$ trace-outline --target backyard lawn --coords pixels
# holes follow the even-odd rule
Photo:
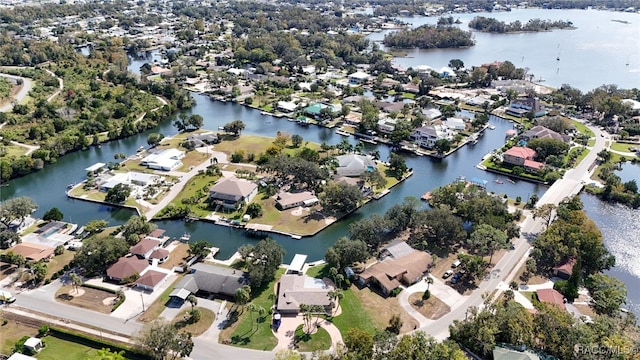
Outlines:
[[[630,148],[634,147],[638,149],[638,145],[623,143],[622,143],[615,142],[611,144],[611,150],[623,152],[633,152]]]
[[[75,256],[75,252],[69,250],[65,250],[61,255],[54,256],[47,264],[47,272],[46,277],[49,278],[55,273],[63,269],[63,267],[71,262]]]
[[[573,120],[572,123],[575,127],[578,132],[582,134],[589,135],[587,136],[592,137],[595,135],[594,134],[587,126],[580,122]]]
[[[51,336],[47,336],[42,340],[46,343],[46,347],[37,355],[38,360],[57,360],[61,359],[70,360],[83,360],[96,355],[99,349],[97,349],[77,343],[68,341]]]

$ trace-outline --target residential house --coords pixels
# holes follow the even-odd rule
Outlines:
[[[560,134],[554,131],[543,126],[537,125],[528,130],[523,132],[519,137],[520,139],[525,141],[529,141],[533,139],[554,139],[562,141],[566,143],[570,141],[570,137],[568,135]]]
[[[134,283],[136,287],[148,291],[153,292],[157,286],[161,284],[166,278],[168,274],[164,272],[155,270],[147,269],[147,271],[143,272],[140,276]]]
[[[426,252],[419,251],[398,243],[382,251],[385,255],[384,259],[376,263],[369,267],[359,275],[359,281],[363,284],[376,284],[386,296],[402,284],[411,285],[420,280],[427,272],[432,263],[432,256]]]
[[[11,250],[14,254],[22,256],[25,260],[30,261],[37,262],[41,260],[48,260],[54,256],[55,248],[53,247],[39,244],[23,242],[14,246]]]
[[[538,360],[542,359],[535,353],[531,351],[526,349],[524,346],[518,349],[510,347],[496,345],[493,350],[493,360]]]
[[[148,259],[152,253],[160,247],[161,242],[160,240],[148,237],[141,240],[136,244],[129,249],[130,253],[139,257],[140,258]]]
[[[465,130],[466,126],[464,119],[452,117],[451,118],[447,118],[446,122],[446,126],[450,129],[461,131]]]
[[[328,293],[334,289],[328,282],[299,274],[286,274],[281,277],[277,287],[277,298],[276,309],[283,314],[297,314],[301,311],[300,306],[303,304],[321,306],[327,314],[331,313],[334,304]]]
[[[377,124],[378,130],[382,133],[390,134],[394,130],[397,123],[397,119],[387,118],[389,117],[385,117],[381,119],[380,119]]]
[[[184,301],[190,294],[194,294],[216,295],[231,298],[234,296],[236,290],[244,285],[249,285],[248,274],[242,271],[229,268],[201,263],[197,263],[191,266],[192,272],[181,279],[170,294],[170,297]]]
[[[310,191],[303,191],[294,193],[288,192],[279,192],[276,196],[276,207],[282,210],[301,206],[306,207],[314,205],[319,201],[317,197]]]
[[[522,166],[526,169],[532,171],[536,171],[541,170],[544,166],[544,164],[533,160],[537,154],[536,154],[535,150],[525,147],[521,147],[517,146],[509,149],[503,153],[503,162],[509,164],[518,166]]]
[[[422,110],[422,114],[430,121],[434,120],[441,117],[442,115],[441,111],[439,109],[435,108],[430,108],[428,109],[424,109]]]
[[[149,265],[147,259],[141,259],[136,256],[124,256],[126,257],[121,257],[118,261],[109,267],[106,272],[107,274],[107,278],[111,280],[120,282],[130,278],[136,275],[140,275]]]
[[[336,170],[337,175],[342,176],[346,176],[357,177],[361,175],[367,171],[372,171],[376,168],[376,164],[372,157],[367,155],[349,154],[347,155],[341,155],[336,157],[338,163],[338,167]]]
[[[512,101],[507,109],[505,110],[506,114],[515,116],[520,117],[524,117],[528,113],[532,112],[534,117],[538,117],[546,115],[547,111],[546,113],[544,106],[538,99],[539,98],[529,97],[527,98],[520,98]]]
[[[129,186],[134,185],[144,187],[160,182],[161,178],[160,176],[153,174],[144,173],[138,172],[129,172],[125,173],[117,173],[110,177],[106,176],[103,177],[104,181],[99,182],[99,187],[100,191],[107,192],[111,189],[120,184],[128,185]]]
[[[377,101],[375,104],[379,109],[387,113],[391,113],[393,112],[400,113],[403,109],[405,105],[405,103],[401,101],[394,102],[382,101]]]
[[[155,260],[159,261],[157,262],[159,263],[163,263],[169,258],[170,252],[167,250],[162,248],[158,248],[152,252],[148,258],[149,262],[153,262]]]
[[[569,279],[572,276],[573,272],[574,265],[576,264],[576,260],[575,258],[571,258],[566,261],[554,267],[553,268],[553,275],[557,277],[561,278],[565,280]]]
[[[541,302],[548,303],[559,307],[564,310],[566,309],[564,296],[556,290],[551,288],[546,289],[540,289],[536,291],[538,298]]]
[[[186,140],[192,143],[194,148],[203,147],[209,145],[215,144],[221,142],[217,134],[213,132],[204,132],[206,133],[195,134],[191,134],[187,136]]]
[[[349,85],[360,85],[364,84],[369,80],[371,76],[368,74],[364,72],[360,71],[357,71],[353,73],[348,75],[348,79]]]
[[[141,165],[146,166],[151,169],[167,171],[170,171],[182,166],[182,162],[180,160],[185,157],[185,152],[174,148],[168,149],[155,153],[150,154],[141,160]]]
[[[416,144],[424,148],[432,149],[438,140],[445,139],[450,141],[454,141],[454,132],[449,129],[445,126],[441,125],[427,125],[413,130],[411,134],[411,139],[413,139]]]
[[[233,177],[219,179],[214,186],[210,190],[209,198],[218,205],[226,209],[236,210],[240,208],[245,204],[249,204],[258,192],[258,185],[250,181],[243,179],[239,179],[234,177]]]
[[[289,113],[296,111],[297,107],[298,107],[296,103],[292,102],[284,101],[278,101],[277,105],[277,109],[284,112]]]

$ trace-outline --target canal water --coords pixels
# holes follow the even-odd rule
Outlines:
[[[496,60],[511,60],[515,65],[530,67],[532,72],[549,80],[546,84],[557,85],[567,83],[587,91],[602,84],[618,83],[620,87],[635,87],[639,84],[640,50],[635,36],[629,44],[628,31],[636,33],[640,19],[637,14],[614,13],[595,11],[528,11],[490,14],[504,21],[533,18],[571,20],[578,26],[578,30],[530,34],[493,35],[476,33],[477,46],[469,49],[416,51],[407,58],[399,58],[395,60],[406,66],[429,65],[434,67],[445,66],[451,58],[461,58],[468,66]],[[427,157],[407,156],[407,163],[414,171],[414,175],[393,189],[390,194],[378,201],[373,201],[364,206],[347,219],[337,222],[317,235],[299,240],[277,235],[271,236],[286,248],[285,263],[296,253],[306,253],[311,260],[321,259],[326,251],[340,236],[347,236],[349,223],[375,214],[381,214],[408,195],[418,197],[427,191],[450,182],[458,176],[479,177],[488,181],[488,190],[526,199],[533,194],[541,195],[547,187],[521,181],[499,184],[493,181],[502,177],[479,170],[475,166],[484,155],[503,144],[505,132],[513,127],[511,122],[492,117],[490,123],[496,126],[496,130],[488,130],[475,146],[466,146],[444,160],[438,160]],[[133,154],[139,146],[146,146],[147,135],[153,131],[169,136],[177,134],[170,118],[156,128],[136,136],[67,155],[37,173],[12,181],[8,187],[0,187],[0,200],[18,196],[30,196],[40,205],[35,216],[42,216],[45,211],[56,206],[66,215],[63,220],[83,224],[94,219],[107,219],[111,225],[121,224],[133,215],[132,211],[67,198],[65,194],[66,185],[84,180],[85,168],[95,163],[113,161],[115,153]],[[618,260],[618,265],[610,273],[627,283],[631,305],[640,304],[640,270],[634,263],[637,249],[640,245],[640,220],[638,211],[602,203],[594,197],[583,196],[586,210],[602,230],[605,243]],[[206,96],[194,94],[196,105],[190,112],[204,116],[204,128],[214,129],[238,118],[248,125],[243,133],[272,136],[279,130],[301,135],[305,140],[337,144],[343,139],[332,130],[313,126],[301,127],[286,119],[274,118],[236,104],[212,101]],[[221,249],[218,258],[228,258],[241,244],[254,243],[255,239],[245,237],[243,231],[201,222],[162,221],[157,224],[168,231],[168,235],[178,237],[188,231],[194,240],[205,239]],[[137,73],[144,63],[159,58],[158,52],[150,52],[144,57],[131,60],[130,71]],[[548,64],[548,57],[555,59],[559,42],[561,47],[563,66],[554,78],[556,64]],[[638,166],[623,170],[625,181],[639,176]],[[384,160],[388,155],[388,147],[365,144],[365,150],[379,149]],[[608,58],[596,56],[599,45],[607,49]],[[416,22],[435,21],[435,18],[410,18],[404,20]],[[619,24],[610,19],[627,19],[632,25]],[[462,15],[456,16],[466,23],[473,15]],[[630,66],[620,66],[620,61],[629,58]],[[593,42],[585,40],[590,36],[597,36]],[[572,60],[572,65],[565,68],[564,63]],[[609,37],[605,43],[599,36]],[[543,71],[552,71],[549,76]]]

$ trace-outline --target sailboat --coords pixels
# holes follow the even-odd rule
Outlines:
[[[557,61],[560,61],[560,55],[561,53],[560,44],[558,44],[558,54],[556,58]]]

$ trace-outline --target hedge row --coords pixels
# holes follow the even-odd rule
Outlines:
[[[83,283],[82,286],[85,287],[103,291],[115,294],[117,293],[117,291],[112,289],[100,286],[87,283]]]
[[[149,356],[134,348],[116,344],[107,340],[97,339],[95,337],[85,334],[66,329],[51,326],[50,329],[50,335],[60,339],[84,345],[96,349],[109,348],[110,350],[115,352],[124,351],[125,358],[135,360],[147,360],[151,358]]]

